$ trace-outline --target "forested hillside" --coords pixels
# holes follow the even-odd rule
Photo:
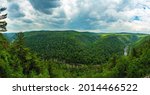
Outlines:
[[[131,34],[125,33],[111,34],[109,33],[105,34],[91,33],[87,32],[65,31],[36,31],[30,32],[20,33],[12,36],[11,34],[4,34],[9,40],[8,42],[1,33],[0,38],[0,53],[0,77],[58,77],[118,77],[145,77],[150,75],[150,36],[143,34]],[[127,52],[127,55],[124,53]]]
[[[41,57],[46,60],[51,59],[56,59],[60,61],[64,61],[68,63],[85,64],[102,64],[108,61],[108,59],[114,55],[115,55],[119,56],[124,54],[124,48],[128,45],[139,39],[140,38],[136,35],[130,34],[101,34],[85,32],[84,33],[73,31],[51,31],[43,32],[39,31],[41,32],[31,32],[25,33],[25,42],[26,46],[36,53]]]
[[[48,69],[45,69],[45,62],[42,62],[35,54],[31,53],[29,49],[24,47],[24,38],[22,33],[18,34],[16,39],[13,43],[9,43],[3,36],[4,35],[0,34],[0,77],[49,77],[49,74],[45,74],[49,71],[45,71]]]

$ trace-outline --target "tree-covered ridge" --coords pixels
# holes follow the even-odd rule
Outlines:
[[[68,63],[87,64],[102,64],[108,61],[109,58],[113,56],[111,55],[117,55],[119,56],[124,54],[124,49],[127,45],[131,44],[139,39],[140,38],[136,35],[132,34],[102,34],[85,32],[81,33],[82,32],[70,31],[50,31],[44,32],[38,31],[40,32],[31,32],[25,33],[25,38],[26,46],[30,48],[31,50],[35,52],[41,57],[46,60],[51,59],[56,59],[60,61],[62,61],[62,60]]]
[[[145,37],[139,41],[134,44],[133,48],[137,54],[135,56],[139,57],[140,56],[143,54],[148,53],[150,49],[150,36],[147,36]]]
[[[134,66],[134,68],[131,68],[134,70],[130,73],[132,73],[136,71],[136,75],[135,73],[134,77],[140,76],[139,77],[143,76],[144,77],[145,75],[149,76],[150,74],[150,35],[149,35],[145,37],[135,43],[134,44],[132,47],[130,51],[130,56],[132,59],[133,64],[129,64],[132,66]],[[132,77],[134,76],[129,76]]]
[[[73,32],[65,31],[49,31],[45,32],[39,31],[41,32],[35,32],[21,33],[17,34],[14,40],[9,42],[5,38],[1,33],[0,36],[0,77],[53,77],[57,78],[64,77],[74,77],[72,78],[79,77],[103,77],[108,78],[117,77],[146,77],[150,75],[150,36],[141,34],[112,34],[106,33],[108,34],[89,33],[87,32],[83,33],[72,31]],[[128,45],[128,55],[124,55],[124,48]],[[11,37],[11,34],[6,37]]]

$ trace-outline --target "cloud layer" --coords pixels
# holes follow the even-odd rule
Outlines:
[[[0,4],[1,3],[5,5],[8,5],[8,12],[9,16],[8,21],[8,30],[11,31],[21,31],[49,29],[68,29],[85,30],[101,32],[138,32],[149,33],[150,31],[150,0],[7,0],[7,4],[3,1],[5,0],[0,0]]]
[[[29,0],[29,1],[35,9],[36,10],[37,10],[43,13],[48,14],[52,14],[52,9],[55,8],[59,7],[60,5],[60,0]]]

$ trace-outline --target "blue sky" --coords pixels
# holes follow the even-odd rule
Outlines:
[[[150,33],[150,0],[4,0],[0,0],[1,5],[0,6],[0,7],[5,6],[7,6],[7,10],[8,16],[7,20],[8,24],[7,29],[12,32],[26,31],[35,30],[63,30],[65,29],[74,30],[100,32],[123,32]]]

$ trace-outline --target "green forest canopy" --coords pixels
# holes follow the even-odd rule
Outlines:
[[[150,72],[150,36],[142,34],[129,34],[125,33],[115,34],[103,34],[84,32],[83,33],[74,31],[50,31],[44,32],[40,31],[31,32],[21,33],[15,34],[12,40],[12,34],[4,34],[5,38],[1,33],[0,36],[0,77],[58,77],[56,78],[65,77],[142,77],[149,76]],[[126,57],[124,54],[124,48],[128,46],[128,54]],[[11,41],[7,41],[8,38]]]

